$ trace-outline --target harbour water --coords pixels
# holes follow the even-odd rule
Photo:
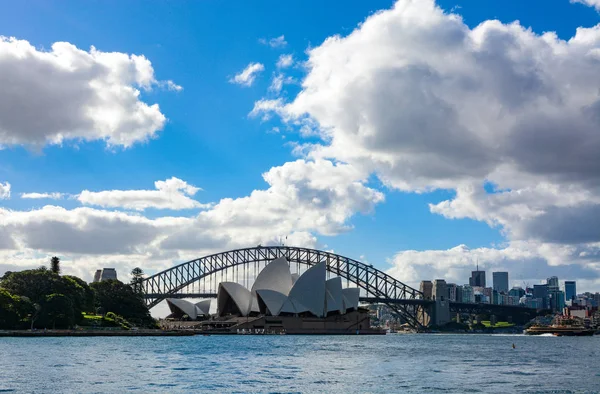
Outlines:
[[[600,393],[600,371],[598,364],[600,337],[549,337],[498,335],[396,335],[383,336],[221,336],[167,337],[0,338],[0,392],[35,393],[84,393],[156,392],[179,393],[204,392],[249,392],[404,393],[505,393],[510,392],[533,393]]]

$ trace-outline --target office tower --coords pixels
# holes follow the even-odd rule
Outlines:
[[[548,295],[548,290],[549,286],[546,284],[542,284],[544,285],[534,285],[533,290],[533,298],[540,299],[541,301],[541,309],[545,309],[549,308]]]
[[[480,271],[477,266],[477,271],[472,271],[471,276],[469,280],[469,285],[473,287],[481,287],[485,288],[486,286],[485,271]]]
[[[494,272],[492,273],[493,277],[493,289],[497,291],[498,292],[502,292],[505,294],[507,294],[509,290],[509,285],[508,272]]]
[[[547,284],[549,288],[558,288],[559,286],[559,284],[558,277],[554,276],[551,277],[547,279]]]
[[[426,300],[431,300],[432,298],[433,284],[431,281],[421,281],[420,286],[420,290],[423,294],[423,298]]]
[[[574,281],[565,281],[565,296],[567,301],[571,301],[575,299],[577,294],[576,291],[576,282]]]

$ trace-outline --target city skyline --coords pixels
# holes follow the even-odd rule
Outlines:
[[[600,193],[596,187],[600,119],[597,115],[597,93],[600,82],[595,55],[600,48],[600,13],[591,1],[556,0],[550,8],[544,0],[494,2],[434,0],[353,0],[339,8],[315,1],[227,5],[209,2],[140,4],[32,1],[5,3],[0,18],[0,238],[0,273],[38,267],[51,256],[60,256],[64,272],[92,281],[94,270],[107,266],[124,273],[139,265],[149,274],[212,253],[258,245],[285,244],[334,251],[372,265],[413,287],[429,276],[456,282],[467,277],[477,263],[484,271],[510,272],[510,283],[539,283],[552,276],[577,281],[578,292],[600,290]]]

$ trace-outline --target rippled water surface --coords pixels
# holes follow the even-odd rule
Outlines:
[[[387,393],[391,392],[502,393],[514,392],[553,393],[571,392],[600,393],[600,337],[579,338],[472,335],[388,335],[384,336],[238,336],[75,338],[0,338],[0,392],[47,393],[118,393],[127,391],[180,393],[199,392],[324,392],[331,393],[372,392]]]

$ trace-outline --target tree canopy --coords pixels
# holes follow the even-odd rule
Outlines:
[[[37,269],[5,273],[0,279],[0,329],[8,329],[32,327],[43,328],[67,328],[84,321],[82,312],[91,313],[98,311],[105,313],[112,312],[122,317],[133,324],[144,327],[155,327],[155,322],[151,317],[141,294],[128,284],[115,280],[103,281],[89,285],[79,277],[67,275],[61,276],[51,270],[39,268]]]

